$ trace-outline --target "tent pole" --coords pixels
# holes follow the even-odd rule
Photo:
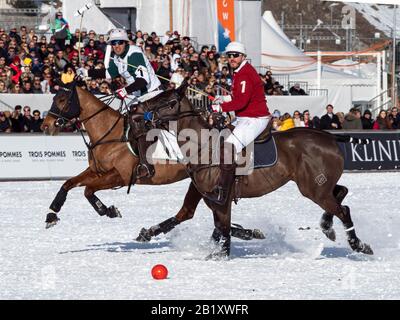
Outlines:
[[[377,64],[377,88],[376,95],[378,96],[378,100],[377,102],[378,106],[382,105],[382,95],[381,97],[382,91],[382,86],[381,81],[382,71],[381,58],[382,60],[381,54],[380,52],[376,54]]]
[[[393,22],[393,27],[392,54],[392,107],[393,107],[397,106],[396,81],[397,81],[396,76],[396,38],[397,28],[396,23],[397,5],[394,5]]]
[[[317,54],[317,89],[320,90],[321,88],[321,70],[322,66],[321,61],[321,51],[318,51]]]

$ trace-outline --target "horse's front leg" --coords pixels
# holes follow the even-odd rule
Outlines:
[[[69,191],[74,188],[78,186],[84,186],[86,182],[93,178],[96,174],[88,167],[86,170],[79,174],[79,175],[67,180],[62,186],[54,199],[49,207],[50,211],[47,215],[46,220],[46,228],[50,228],[58,223],[59,219],[57,215],[60,211],[66,200]]]
[[[114,206],[106,207],[102,202],[95,194],[96,191],[111,189],[117,187],[123,186],[124,182],[119,173],[114,167],[113,169],[102,175],[97,177],[86,184],[86,187],[84,193],[89,202],[100,216],[106,215],[110,218],[122,217],[118,209]]]
[[[150,241],[152,237],[159,235],[161,233],[165,234],[172,230],[174,227],[182,222],[193,218],[196,209],[202,197],[195,186],[192,181],[190,185],[185,197],[183,205],[179,211],[175,216],[168,219],[158,224],[153,226],[148,229],[142,228],[136,240],[141,242],[145,242]]]
[[[69,190],[75,187],[86,186],[85,191],[85,196],[99,215],[105,215],[112,217],[120,216],[118,211],[115,207],[106,208],[98,198],[93,194],[99,190],[103,190],[124,185],[124,183],[117,170],[113,169],[104,174],[100,175],[92,171],[88,168],[79,175],[66,181],[60,189],[55,198],[50,206],[50,212],[47,216],[46,221],[46,228],[49,228],[55,225],[59,220],[57,214],[61,209],[66,199]]]
[[[223,259],[229,257],[230,253],[231,241],[232,230],[231,223],[231,214],[232,204],[231,199],[228,199],[224,205],[219,205],[205,198],[206,205],[213,211],[214,220],[214,224],[215,228],[212,235],[212,239],[216,246],[212,253],[206,257],[206,260],[213,259]],[[240,226],[244,231],[245,230]]]

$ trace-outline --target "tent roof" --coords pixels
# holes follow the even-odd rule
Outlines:
[[[271,12],[266,11],[263,16],[261,29],[262,43],[262,65],[271,68],[272,72],[276,74],[290,74],[291,79],[295,80],[300,79],[317,79],[317,60],[306,55],[295,46],[293,44],[282,31],[274,18]],[[343,72],[335,69],[327,65],[322,64],[322,70],[321,79],[347,79],[355,81],[364,79]]]

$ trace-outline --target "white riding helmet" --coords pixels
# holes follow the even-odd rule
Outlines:
[[[238,42],[230,42],[227,46],[225,52],[228,53],[235,52],[240,53],[244,55],[246,55],[246,51],[244,45],[242,43]]]
[[[126,30],[122,29],[111,29],[108,33],[109,37],[107,41],[107,45],[111,43],[111,41],[116,40],[129,41],[129,39]]]

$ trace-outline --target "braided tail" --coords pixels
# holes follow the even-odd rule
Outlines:
[[[341,135],[333,134],[338,142],[350,143],[357,144],[368,144],[372,141],[370,139],[366,138],[367,139],[361,138],[362,139],[358,138],[352,137],[348,135]]]

